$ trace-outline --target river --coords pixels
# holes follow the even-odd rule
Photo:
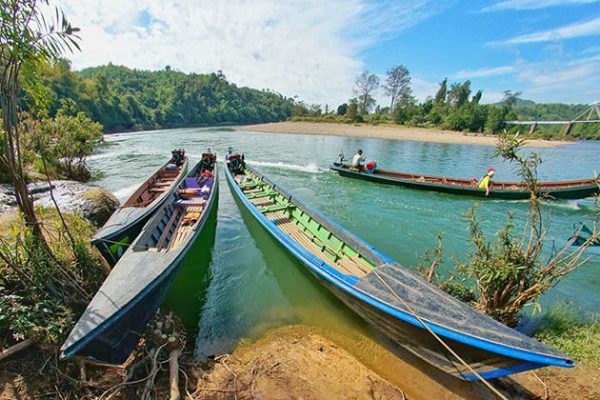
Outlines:
[[[491,166],[496,169],[496,180],[509,180],[516,177],[514,166],[493,158],[494,147],[355,138],[349,137],[273,134],[236,131],[226,128],[191,128],[110,135],[89,159],[89,164],[97,178],[97,182],[123,200],[165,160],[172,148],[184,148],[195,163],[201,153],[210,147],[220,156],[230,146],[245,154],[247,162],[301,198],[407,267],[414,268],[418,257],[436,244],[435,233],[442,232],[445,252],[442,272],[450,269],[453,258],[463,259],[470,250],[465,212],[474,207],[482,222],[484,231],[491,235],[502,226],[508,212],[514,212],[517,226],[521,225],[526,215],[527,201],[487,200],[373,184],[340,177],[327,168],[341,150],[349,157],[360,147],[369,159],[375,159],[382,168],[447,176],[478,177]],[[368,364],[378,364],[369,360],[375,351],[387,360],[385,340],[330,294],[255,221],[237,206],[221,173],[218,211],[188,257],[167,302],[183,319],[186,325],[196,336],[196,353],[199,358],[230,352],[242,338],[256,339],[271,328],[285,324],[296,323],[318,326],[336,332],[354,345],[354,354]],[[559,148],[525,149],[540,153],[543,162],[539,169],[539,178],[553,180],[587,178],[600,169],[600,142],[581,142]],[[544,310],[557,302],[569,302],[587,314],[600,311],[600,256],[570,275],[542,298]],[[551,219],[547,244],[550,249],[554,238],[559,243],[569,237],[574,223],[593,219],[592,200],[558,201],[544,203],[543,214]]]

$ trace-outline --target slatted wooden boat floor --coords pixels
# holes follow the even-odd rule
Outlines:
[[[365,275],[371,270],[360,261],[358,256],[350,256],[329,247],[312,234],[288,217],[285,211],[267,212],[266,216],[271,220],[283,231],[293,239],[318,258],[330,261],[331,266],[337,269],[341,272],[347,275],[352,275],[360,277]]]
[[[350,275],[361,277],[370,272],[371,268],[365,264],[358,254],[346,254],[341,247],[337,250],[330,247],[324,243],[298,221],[292,217],[290,211],[283,210],[267,211],[262,212],[284,232],[297,242],[316,257],[325,261],[330,265],[346,275]],[[234,178],[250,202],[259,209],[275,206],[283,206],[288,204],[287,200],[284,202],[278,202],[274,199],[271,188],[264,182],[260,180],[256,180],[254,176],[248,173],[247,175],[238,175]],[[265,196],[252,197],[264,192]]]

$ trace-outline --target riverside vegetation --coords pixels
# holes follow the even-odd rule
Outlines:
[[[291,121],[300,121],[381,124],[397,124],[418,127],[440,128],[450,130],[477,133],[498,134],[509,128],[503,121],[510,120],[569,120],[588,109],[590,105],[540,104],[519,98],[520,92],[505,91],[503,100],[496,104],[479,104],[484,91],[478,89],[474,94],[469,81],[449,83],[447,78],[440,82],[438,92],[419,103],[412,94],[410,73],[404,65],[393,66],[387,73],[384,84],[380,85],[379,77],[366,71],[357,77],[354,89],[355,97],[340,105],[334,110],[329,110],[328,105],[323,112],[321,105],[308,105],[303,102],[295,103],[292,113]],[[600,124],[575,124],[568,136],[564,134],[564,126],[540,126],[533,134],[525,133],[526,137],[545,139],[600,139]],[[377,105],[374,97],[380,87],[385,95],[391,99],[390,106]],[[512,126],[511,132],[518,132],[520,128]]]
[[[549,290],[568,274],[585,265],[592,258],[584,252],[600,235],[600,199],[595,197],[595,215],[592,225],[592,234],[581,246],[572,247],[570,241],[558,249],[553,249],[549,255],[543,250],[550,219],[542,213],[541,200],[536,194],[537,180],[537,168],[542,161],[538,154],[534,153],[524,156],[521,150],[525,140],[504,132],[500,137],[496,155],[516,164],[521,178],[526,183],[530,194],[528,214],[522,231],[515,231],[514,214],[509,214],[504,225],[496,234],[494,240],[489,240],[483,233],[475,209],[466,212],[473,252],[468,254],[465,261],[456,259],[449,276],[442,277],[437,271],[442,263],[443,246],[441,233],[437,234],[437,245],[421,257],[417,270],[426,279],[452,295],[509,326],[516,326],[523,316],[525,306],[533,306],[534,311],[541,311],[540,296]],[[545,343],[553,346],[585,364],[600,366],[600,326],[598,315],[584,316],[567,304],[558,304],[548,311],[535,328],[534,336]],[[600,177],[596,182],[600,186]]]
[[[282,121],[287,119],[326,122],[390,124],[446,129],[465,132],[498,134],[508,127],[503,122],[510,119],[569,120],[590,107],[582,104],[540,104],[519,98],[520,92],[505,91],[505,99],[496,104],[480,104],[483,93],[480,89],[474,92],[469,81],[451,83],[444,79],[436,93],[419,103],[412,94],[410,72],[403,66],[395,66],[387,72],[386,82],[382,85],[383,93],[392,100],[389,106],[377,105],[374,96],[380,88],[379,77],[364,71],[357,79],[354,91],[355,97],[333,109],[310,104],[269,91],[239,87],[229,82],[222,71],[209,74],[187,74],[168,67],[160,71],[144,71],[111,64],[72,72],[68,59],[59,59],[38,64],[35,69],[25,68],[24,77],[43,77],[37,81],[39,89],[44,92],[49,116],[54,117],[66,108],[72,116],[82,112],[94,121],[101,123],[105,132],[131,131],[192,126],[234,124],[249,124]],[[567,137],[563,134],[564,126],[541,126],[529,137],[547,139],[600,139],[600,124],[576,124]],[[519,128],[510,128],[516,132]]]
[[[117,115],[124,110],[131,112],[134,102],[122,107],[121,87],[129,87],[122,82],[97,86],[93,78],[76,77],[79,86],[90,88],[89,98],[54,96],[41,74],[32,73],[37,69],[53,68],[62,62],[59,58],[63,52],[78,49],[77,28],[73,27],[58,9],[52,22],[40,17],[40,3],[34,0],[0,0],[2,133],[2,172],[15,188],[19,216],[8,225],[2,226],[0,241],[0,328],[3,350],[24,343],[37,344],[40,350],[22,353],[23,358],[1,364],[5,373],[26,375],[27,384],[36,386],[35,394],[48,393],[56,397],[113,398],[119,396],[141,398],[163,397],[168,390],[154,385],[168,380],[161,366],[172,359],[173,351],[182,351],[181,364],[184,378],[198,370],[185,346],[186,338],[174,317],[160,316],[150,324],[142,343],[126,367],[107,370],[91,366],[82,360],[57,361],[58,347],[108,272],[88,244],[95,227],[78,217],[62,212],[57,205],[53,210],[35,208],[26,184],[34,175],[45,181],[58,176],[89,178],[84,160],[101,136],[102,127],[93,120],[101,120],[91,111],[96,102]],[[185,85],[174,87],[165,98],[158,97],[156,108],[141,108],[145,110],[172,110],[150,113],[154,119],[133,120],[123,116],[105,120],[113,130],[126,125],[126,130],[163,123],[161,115],[172,115],[173,109],[182,111],[175,123],[194,123],[200,120],[188,120],[195,106],[192,97],[200,101],[204,86],[199,83],[193,97],[179,96],[174,88],[187,89]],[[212,83],[217,87],[239,93],[239,101],[247,100],[248,110],[262,110],[268,114],[248,114],[249,121],[277,118],[293,106],[292,102],[272,93],[247,90],[238,90],[215,73],[209,76],[191,76],[191,81]],[[513,239],[509,245],[511,260],[502,259],[479,235],[475,235],[482,248],[474,262],[464,269],[477,279],[479,267],[484,267],[488,261],[499,260],[494,265],[506,265],[513,275],[527,265],[534,274],[520,276],[523,281],[537,276],[546,266],[540,263],[537,248],[524,254]],[[486,310],[509,321],[527,301],[513,301]],[[553,279],[538,286],[544,290],[562,278],[569,268],[552,270]],[[531,225],[533,240],[541,240],[540,219],[534,219]],[[165,81],[186,76],[172,71],[163,71]],[[219,117],[202,121],[232,122],[215,110]],[[131,86],[145,87],[152,76],[149,72],[145,79]],[[579,266],[584,260],[578,258],[567,266]],[[554,328],[555,337],[564,338],[566,334]],[[273,104],[280,104],[279,111],[267,112]],[[126,75],[135,71],[114,67]],[[235,381],[227,393],[236,393]],[[480,300],[490,298],[480,290]],[[510,151],[502,151],[503,155],[512,157]],[[185,381],[183,387],[195,386]],[[70,71],[63,77],[74,77]],[[539,297],[539,290],[530,300]]]

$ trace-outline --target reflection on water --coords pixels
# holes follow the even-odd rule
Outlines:
[[[385,186],[340,177],[327,169],[341,150],[349,157],[360,147],[369,159],[376,159],[380,166],[391,169],[449,176],[477,177],[490,166],[495,167],[499,181],[515,178],[514,167],[492,158],[494,147],[394,141],[387,140],[303,135],[282,135],[197,129],[179,129],[107,137],[110,145],[101,146],[88,162],[93,170],[104,173],[98,183],[111,191],[123,193],[143,181],[169,157],[171,148],[184,147],[194,163],[208,147],[223,155],[230,144],[245,153],[248,160],[273,180],[397,260],[408,268],[414,268],[418,255],[435,245],[435,232],[442,232],[446,262],[441,271],[449,270],[451,257],[464,258],[469,249],[467,224],[463,213],[474,206],[482,220],[484,231],[491,236],[505,221],[507,212],[514,212],[518,230],[527,213],[527,202],[493,201]],[[300,323],[323,328],[338,342],[364,362],[395,382],[427,379],[418,363],[404,357],[395,357],[387,344],[376,337],[372,329],[330,294],[249,215],[237,206],[225,181],[221,177],[218,213],[213,232],[204,232],[188,257],[177,287],[186,287],[192,297],[178,302],[177,288],[169,298],[173,306],[184,311],[187,326],[197,326],[196,354],[200,357],[230,352],[241,338],[256,338],[272,327],[293,323]],[[594,169],[599,170],[600,143],[583,143],[563,148],[539,150],[544,160],[539,172],[543,179],[568,179],[590,177]],[[572,274],[542,298],[545,305],[569,299],[585,310],[596,312],[600,309],[600,258],[596,258],[588,265]],[[574,222],[591,220],[593,213],[591,200],[546,203],[542,209],[552,220],[548,237],[559,239],[569,237]],[[441,376],[434,378],[449,385]]]

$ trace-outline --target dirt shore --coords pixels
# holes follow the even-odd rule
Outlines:
[[[236,348],[232,354],[217,357],[214,362],[204,363],[191,362],[191,352],[183,364],[179,385],[181,393],[191,400],[266,399],[408,399],[414,400],[497,399],[482,383],[458,380],[429,366],[415,370],[401,367],[408,360],[393,361],[374,354],[378,363],[377,372],[348,351],[345,341],[329,331],[301,325],[291,325],[272,330],[255,342],[244,342]],[[85,378],[81,372],[81,365],[71,361],[57,362],[56,354],[47,353],[33,347],[0,363],[0,399],[19,399],[60,398],[89,399],[106,398],[110,390],[121,387],[120,391],[111,394],[115,400],[137,398],[146,385],[147,370],[141,369],[137,377],[127,384],[122,382],[131,372],[121,367],[109,368],[88,364]],[[508,398],[528,400],[554,399],[569,400],[600,399],[600,367],[578,364],[574,369],[548,368],[526,372],[490,381]],[[156,398],[168,398],[169,386],[169,368],[161,368],[156,377]],[[401,376],[390,371],[401,368]],[[396,376],[395,380],[382,375]]]
[[[266,336],[256,342],[242,344],[229,356],[219,358],[213,368],[199,379],[195,389],[200,398],[217,400],[234,398],[245,399],[267,398],[272,399],[436,399],[497,399],[494,395],[479,382],[467,382],[446,376],[441,378],[437,372],[394,383],[375,372],[360,361],[330,338],[330,332],[304,326],[286,326],[269,332]],[[600,368],[595,367],[579,366],[574,369],[547,368],[538,371],[536,376],[533,372],[521,373],[509,378],[502,378],[491,382],[510,399],[600,399],[598,384]]]
[[[497,145],[497,136],[476,134],[434,129],[407,127],[391,125],[380,125],[376,126],[361,124],[354,125],[338,123],[291,122],[286,122],[241,126],[236,129],[257,132],[321,135],[345,136],[410,141],[462,144],[472,144],[492,146]],[[549,148],[573,143],[575,142],[532,139],[528,141],[527,146]]]

